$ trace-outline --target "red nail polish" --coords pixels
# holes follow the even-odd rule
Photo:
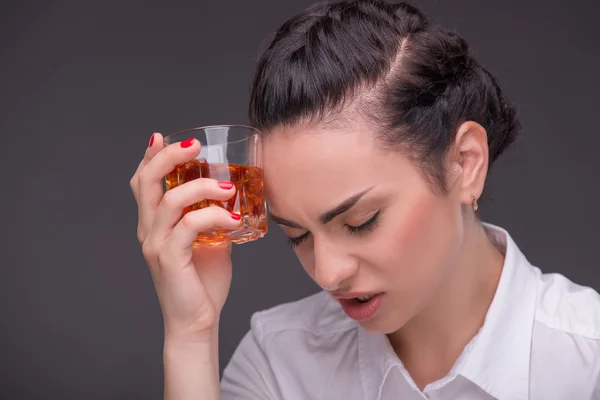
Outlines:
[[[232,189],[233,187],[233,183],[229,182],[225,182],[222,181],[218,182],[218,186],[223,189],[228,190]]]
[[[194,138],[190,138],[186,140],[180,143],[180,144],[182,148],[186,148],[190,147],[193,143],[194,142]]]
[[[151,147],[153,145],[154,141],[154,136],[155,134],[153,133],[150,139],[149,143],[149,147]]]
[[[231,214],[232,219],[236,220],[240,220],[241,219],[241,215],[240,214],[232,213]]]

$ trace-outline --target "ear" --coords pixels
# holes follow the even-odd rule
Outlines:
[[[481,196],[484,186],[488,170],[489,160],[489,154],[486,130],[478,123],[471,121],[467,121],[460,125],[457,132],[454,144],[454,159],[457,164],[459,172],[458,187],[460,200],[464,204],[472,204],[472,194],[477,200]]]

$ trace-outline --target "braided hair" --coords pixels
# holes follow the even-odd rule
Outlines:
[[[266,135],[278,127],[303,123],[326,124],[338,120],[348,114],[364,116],[377,127],[377,139],[389,146],[401,146],[442,189],[446,191],[446,173],[443,162],[460,124],[466,121],[475,121],[487,130],[490,166],[515,139],[521,128],[514,107],[507,103],[493,75],[476,60],[464,38],[455,32],[429,22],[420,10],[406,2],[394,4],[381,0],[342,0],[314,5],[283,24],[259,59],[252,84],[249,111],[249,121]]]

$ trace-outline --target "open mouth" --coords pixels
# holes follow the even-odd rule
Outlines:
[[[372,299],[375,295],[369,295],[367,296],[363,296],[355,298],[353,299],[356,301],[360,303],[365,303]]]
[[[375,293],[375,294],[350,298],[341,298],[338,300],[343,309],[349,317],[358,321],[363,321],[372,318],[380,307],[384,293]]]

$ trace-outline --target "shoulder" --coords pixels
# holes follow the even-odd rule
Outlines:
[[[312,376],[311,370],[320,371],[334,371],[344,359],[349,360],[357,355],[358,345],[358,324],[349,318],[343,311],[340,305],[325,292],[321,292],[297,301],[279,305],[269,309],[255,313],[251,319],[251,331],[255,341],[271,364],[296,376],[300,375],[315,382],[319,382],[319,376]]]
[[[340,306],[323,291],[300,300],[279,305],[272,308],[254,313],[251,319],[251,328],[241,341],[224,371],[221,389],[225,398],[314,398],[316,393],[326,393],[330,388],[331,382],[348,376],[353,377],[357,374],[357,324],[343,313]]]
[[[543,274],[536,269],[538,280],[538,292],[536,312],[533,327],[531,356],[532,393],[543,394],[550,396],[560,393],[571,396],[575,393],[581,398],[588,398],[598,388],[600,373],[600,295],[592,288],[576,284],[564,276],[556,273]],[[545,395],[539,398],[550,398]]]
[[[561,274],[555,273],[541,274],[538,269],[538,292],[535,322],[550,329],[579,337],[597,341],[600,340],[600,294],[592,288],[576,284]]]
[[[357,324],[344,314],[340,306],[324,292],[319,292],[299,300],[278,305],[274,307],[254,313],[251,319],[251,328],[258,340],[263,341],[273,337],[286,334],[324,338],[343,332],[354,329]]]

